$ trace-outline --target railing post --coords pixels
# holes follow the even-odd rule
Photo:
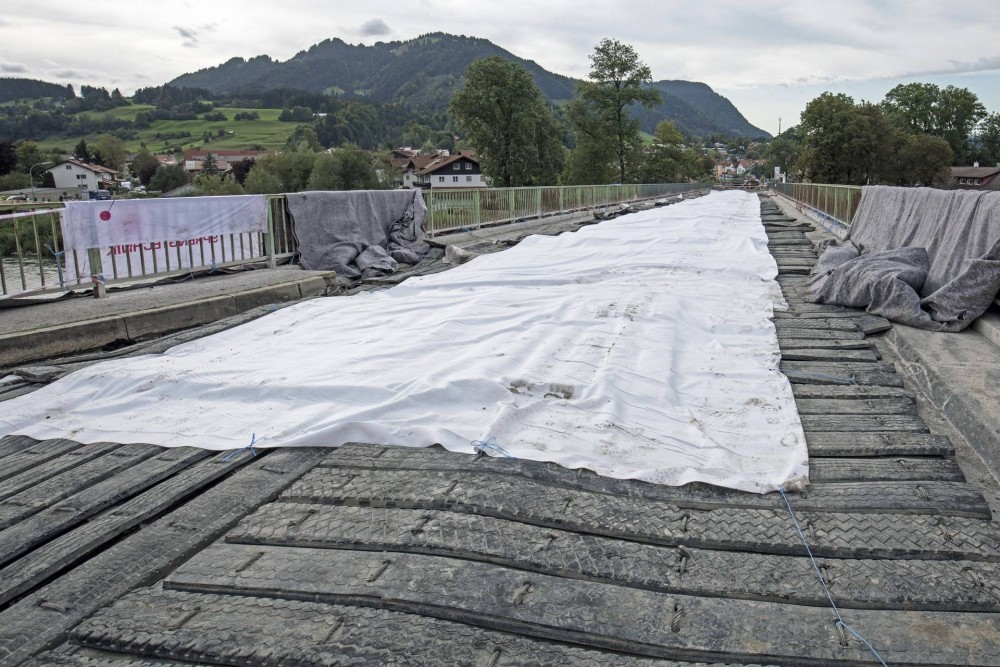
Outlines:
[[[268,229],[265,240],[267,259],[267,266],[272,269],[276,267],[275,250],[275,240],[274,217],[273,213],[274,209],[274,200],[269,200],[267,210],[267,223]]]
[[[542,191],[541,187],[535,187],[536,197],[536,205],[537,217],[541,217],[543,212],[542,209]]]
[[[481,194],[479,189],[475,189],[473,194],[474,194],[473,202],[474,204],[474,221],[477,228],[482,226],[481,201]]]
[[[436,232],[435,217],[435,212],[434,193],[432,188],[426,191],[427,198],[428,222],[428,227],[431,233]]]

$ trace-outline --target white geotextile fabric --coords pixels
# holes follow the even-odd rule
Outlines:
[[[480,257],[447,272],[411,279],[391,290],[298,303],[247,324],[153,355],[105,362],[74,373],[34,393],[2,403],[0,434],[227,449],[245,447],[255,432],[258,446],[337,446],[349,441],[424,447],[437,442],[450,450],[473,453],[476,441],[488,441],[514,457],[588,468],[604,475],[678,485],[698,481],[761,493],[807,481],[807,448],[790,386],[778,369],[779,353],[771,307],[782,302],[755,195],[728,192],[631,215],[555,237],[532,236],[508,251]]]

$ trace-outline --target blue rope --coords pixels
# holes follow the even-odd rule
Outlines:
[[[52,247],[47,244],[44,245],[55,258],[59,283],[61,288],[65,290],[65,282],[63,274],[61,259],[65,254],[65,251],[56,252]]]
[[[221,460],[226,463],[244,451],[249,450],[255,458],[257,454],[253,447],[256,440],[254,432],[252,435],[251,441],[246,447],[235,450]]]
[[[888,667],[886,662],[869,642],[845,622],[826,583],[805,536],[798,522],[783,488],[779,484],[778,489],[783,499],[791,517],[795,528],[805,547],[815,572],[824,590],[837,619],[836,625],[848,631],[867,646],[883,667]]]
[[[493,452],[501,456],[508,458],[515,458],[495,442],[495,436],[491,436],[484,441],[476,440],[471,443],[475,452],[480,455],[488,455],[489,452]]]

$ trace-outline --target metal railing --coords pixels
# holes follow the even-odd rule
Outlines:
[[[43,291],[59,288],[62,281],[60,260],[62,253],[62,243],[59,212],[62,208],[61,204],[20,204],[0,207],[0,292],[4,295],[18,292]]]
[[[278,260],[293,256],[297,251],[284,195],[268,196],[268,233],[236,233],[185,241],[169,239],[153,240],[143,243],[65,252],[60,222],[61,205],[28,204],[0,211],[0,294],[24,296],[38,295],[92,286],[91,276],[101,276],[105,285],[165,277],[259,262],[274,268]]]
[[[785,183],[772,185],[773,190],[791,199],[801,206],[807,207],[820,216],[839,224],[848,229],[853,221],[861,199],[862,187],[849,185],[835,185],[804,183]]]
[[[565,186],[471,189],[426,190],[423,194],[427,210],[427,228],[430,235],[457,230],[478,228],[482,226],[538,218],[550,215],[567,213],[710,188],[710,184],[629,184],[623,185]]]
[[[164,277],[265,261],[272,268],[279,260],[294,256],[298,250],[285,195],[268,195],[268,232],[233,234],[188,241],[154,240],[145,243],[65,253],[60,223],[61,204],[29,204],[0,208],[0,295],[37,295],[92,286],[91,276],[100,276],[105,284],[110,284]],[[430,190],[423,193],[428,209],[428,230],[430,234],[585,210],[710,188],[710,184],[631,184],[618,185],[452,190]]]

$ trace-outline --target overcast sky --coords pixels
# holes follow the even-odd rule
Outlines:
[[[107,0],[98,4],[33,0],[18,11],[0,14],[0,76],[22,76],[56,82],[118,87],[127,95],[142,86],[162,84],[181,74],[220,64],[233,56],[249,57],[265,54],[282,61],[324,39],[338,37],[351,43],[404,40],[435,31],[486,38],[511,52],[558,73],[583,78],[589,69],[588,55],[599,40],[607,36],[632,44],[652,70],[654,80],[679,79],[704,82],[729,98],[752,123],[772,133],[795,123],[807,101],[826,90],[845,92],[859,99],[878,101],[898,82],[920,81],[969,87],[991,111],[1000,111],[1000,2],[959,3],[953,0],[811,0],[744,3],[659,0],[490,0],[423,0],[338,3],[315,0],[166,0],[146,2]]]

